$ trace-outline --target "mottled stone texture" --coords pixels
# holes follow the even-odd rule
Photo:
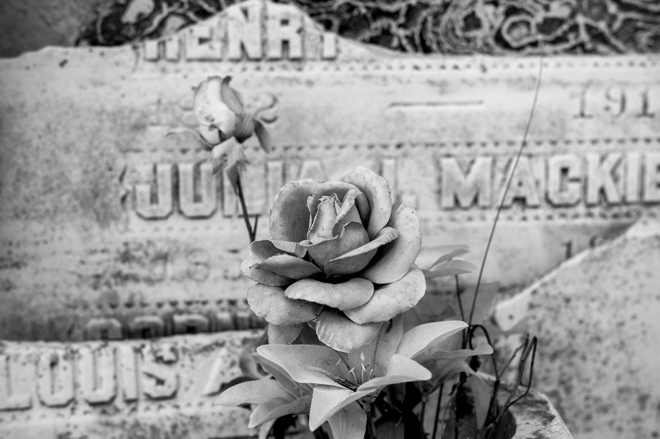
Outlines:
[[[534,375],[538,388],[550,397],[576,438],[652,438],[660,436],[660,381],[657,376],[660,365],[660,266],[660,223],[656,220],[642,220],[621,237],[596,249],[580,254],[541,279],[519,295],[497,306],[497,319],[507,328],[526,316],[529,320],[529,331],[540,338]]]
[[[280,2],[296,4],[330,30],[352,39],[406,52],[470,54],[479,53],[497,54],[510,53],[656,53],[660,51],[660,10],[654,1],[619,0],[529,1],[506,0],[502,1],[396,0],[384,2],[369,2],[362,0],[295,0]],[[0,5],[0,16],[4,16],[2,28],[10,30],[0,44],[0,56],[10,56],[46,45],[68,45],[79,43],[98,45],[117,45],[144,39],[160,37],[205,19],[239,1],[233,0],[98,0],[91,1],[69,0],[27,1],[11,0]]]
[[[0,437],[7,439],[39,438],[44,439],[81,438],[93,439],[226,438],[246,437],[254,432],[247,429],[249,410],[214,406],[215,397],[234,379],[242,375],[239,360],[241,352],[249,350],[258,334],[246,331],[229,334],[188,336],[138,341],[72,343],[21,343],[3,342],[0,347]]]

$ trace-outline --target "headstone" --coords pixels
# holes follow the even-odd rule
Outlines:
[[[256,332],[240,331],[232,333],[176,337],[147,341],[57,343],[53,342],[5,342],[0,349],[0,437],[7,439],[38,438],[42,439],[71,438],[106,439],[165,438],[231,438],[252,436],[255,432],[247,429],[249,411],[241,408],[228,408],[214,405],[214,400],[229,381],[241,375],[237,359],[245,344],[256,339]]]
[[[242,220],[234,217],[236,201],[229,184],[213,172],[197,139],[189,134],[166,135],[170,130],[196,126],[192,110],[192,88],[210,75],[232,75],[233,86],[244,93],[249,108],[260,108],[275,145],[266,156],[252,139],[245,144],[250,163],[244,179],[250,213],[261,216],[259,237],[267,237],[267,212],[275,193],[286,181],[307,177],[334,179],[357,164],[367,166],[388,178],[395,198],[417,208],[423,222],[424,245],[461,243],[471,245],[471,261],[479,265],[507,174],[531,113],[536,82],[542,82],[529,137],[499,224],[485,278],[510,287],[528,283],[574,253],[626,228],[644,211],[657,216],[660,199],[660,107],[660,65],[654,56],[521,58],[410,56],[348,41],[324,30],[294,6],[254,0],[232,6],[209,20],[158,41],[116,48],[51,48],[0,63],[0,126],[1,284],[0,338],[57,340],[116,339],[255,327],[261,324],[247,310],[244,293],[250,284],[237,269],[248,243]]]
[[[534,386],[550,398],[576,439],[654,438],[660,436],[660,381],[657,376],[660,365],[660,272],[660,220],[647,218],[637,223],[622,236],[597,248],[579,254],[539,280],[518,295],[499,304],[494,315],[504,329],[510,328],[527,318],[529,332],[540,337],[534,370]]]

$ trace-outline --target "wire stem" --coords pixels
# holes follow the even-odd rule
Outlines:
[[[247,208],[243,192],[241,183],[240,174],[238,174],[236,182],[237,194],[242,208],[244,221],[248,232],[249,238],[251,243],[255,241],[255,233],[252,228],[250,222]]]

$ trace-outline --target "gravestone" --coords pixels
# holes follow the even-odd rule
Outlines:
[[[660,68],[657,57],[519,58],[409,56],[351,42],[325,31],[294,7],[255,0],[234,6],[215,17],[162,40],[118,48],[51,48],[0,63],[0,182],[3,306],[0,312],[0,338],[68,340],[154,336],[258,327],[243,301],[248,283],[237,269],[248,242],[241,220],[234,218],[236,202],[229,184],[213,173],[206,153],[192,134],[166,135],[173,129],[196,126],[192,110],[192,88],[209,75],[232,75],[233,85],[244,93],[249,108],[261,108],[275,144],[269,155],[260,152],[253,138],[245,144],[250,164],[244,177],[250,213],[261,215],[260,237],[266,237],[268,207],[283,182],[311,176],[331,180],[356,165],[366,165],[389,179],[395,198],[415,207],[423,220],[424,245],[463,243],[472,247],[472,262],[479,264],[506,176],[530,115],[536,81],[542,81],[528,142],[504,208],[485,277],[509,287],[528,283],[561,262],[567,256],[627,227],[644,210],[656,215],[660,201],[659,138]]]
[[[253,432],[247,429],[249,411],[241,408],[228,408],[214,405],[214,400],[229,381],[242,375],[237,358],[246,345],[257,337],[256,332],[240,331],[232,333],[170,337],[157,340],[65,343],[49,342],[4,342],[0,348],[0,436],[4,439],[47,438],[98,438],[127,439],[164,437],[225,438],[247,437]]]
[[[332,179],[361,164],[387,177],[395,199],[415,207],[422,218],[424,245],[467,244],[473,249],[469,261],[479,264],[509,169],[526,127],[537,81],[542,81],[529,139],[504,208],[484,278],[512,288],[529,283],[571,255],[625,229],[642,214],[657,216],[660,203],[660,170],[659,133],[660,69],[657,57],[521,58],[410,56],[348,41],[324,30],[294,7],[254,0],[234,6],[215,17],[162,40],[115,48],[49,48],[0,63],[0,292],[0,339],[8,340],[0,353],[0,389],[10,401],[0,408],[0,428],[20,437],[24,423],[42,438],[75,433],[76,421],[61,418],[71,411],[90,427],[79,434],[105,438],[104,425],[123,425],[134,402],[120,395],[126,387],[117,377],[113,394],[90,363],[114,360],[122,368],[124,350],[136,352],[137,364],[161,364],[149,356],[150,342],[133,340],[190,334],[183,338],[163,338],[154,343],[192,343],[191,356],[202,359],[207,341],[215,350],[217,340],[242,340],[240,333],[201,334],[257,328],[264,324],[248,310],[244,294],[250,285],[238,268],[249,242],[229,184],[207,163],[208,155],[195,137],[179,129],[196,127],[192,107],[192,88],[210,75],[233,76],[232,85],[244,93],[249,109],[260,108],[275,145],[267,156],[252,139],[244,145],[250,162],[243,178],[250,214],[260,216],[259,238],[267,237],[267,212],[277,190],[287,181],[309,177]],[[153,435],[172,431],[154,418],[159,407],[177,411],[181,424],[194,424],[195,416],[184,404],[199,404],[205,417],[211,395],[180,387],[162,401],[143,391],[137,399]],[[175,361],[172,376],[203,382],[213,374],[212,364],[186,369]],[[207,438],[243,434],[244,417],[231,424],[235,412],[222,412],[217,421],[230,426],[216,435],[200,429]],[[51,372],[64,381],[41,400]],[[72,351],[62,375],[46,366],[50,357],[57,364]],[[138,389],[150,379],[136,367]]]
[[[498,304],[494,316],[504,329],[510,329],[526,319],[528,332],[540,337],[534,371],[534,387],[548,395],[576,439],[654,438],[660,436],[660,382],[657,378],[660,365],[660,274],[658,270],[660,258],[660,221],[656,218],[644,218],[620,237],[597,248],[587,250],[564,263],[517,295]]]

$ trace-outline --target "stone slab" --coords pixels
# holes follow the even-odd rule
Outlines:
[[[524,319],[528,319],[528,331],[540,337],[534,373],[535,386],[548,395],[577,439],[652,438],[660,434],[660,325],[660,221],[654,218],[644,218],[620,237],[597,248],[583,252],[566,262],[519,294],[497,305],[495,317],[504,329],[511,328]]]
[[[484,278],[512,288],[527,284],[577,252],[625,229],[643,212],[657,217],[660,203],[660,109],[660,65],[658,56],[519,58],[411,56],[349,41],[327,32],[293,6],[252,0],[232,7],[205,22],[158,41],[113,48],[51,48],[0,62],[0,285],[4,297],[0,315],[0,339],[80,340],[101,337],[120,338],[219,330],[262,324],[246,314],[244,296],[249,284],[237,270],[248,243],[242,220],[234,217],[236,202],[226,181],[211,174],[207,154],[192,135],[165,136],[173,128],[194,127],[191,88],[210,75],[233,75],[233,85],[244,93],[249,108],[266,108],[262,114],[274,141],[273,151],[266,157],[252,139],[245,144],[250,164],[244,179],[250,212],[261,215],[260,237],[266,237],[266,211],[283,182],[311,176],[332,179],[358,164],[370,167],[389,179],[395,198],[415,207],[423,220],[424,245],[466,243],[473,250],[468,260],[479,265],[507,171],[524,132],[542,62],[542,85],[526,151],[500,223]]]
[[[64,343],[4,342],[0,345],[0,436],[4,439],[108,438],[119,439],[178,437],[201,438],[233,438],[254,436],[257,432],[247,429],[249,410],[214,406],[213,400],[229,381],[241,375],[238,359],[240,352],[259,335],[254,330],[231,333],[172,337],[142,341]]]

